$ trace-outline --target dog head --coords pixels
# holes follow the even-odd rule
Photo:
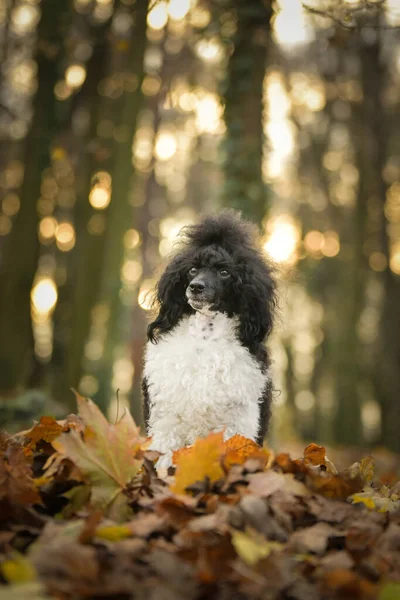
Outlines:
[[[235,315],[239,317],[239,336],[243,344],[250,348],[261,342],[271,332],[276,301],[275,282],[271,265],[262,251],[258,248],[254,226],[243,220],[233,211],[227,210],[216,216],[206,217],[201,223],[183,229],[183,242],[158,282],[156,293],[159,312],[154,322],[149,325],[148,336],[151,341],[156,342],[158,334],[168,331],[177,324],[182,316],[199,311],[218,311],[227,313],[229,317]]]
[[[186,274],[187,280],[187,284],[185,292],[188,304],[196,311],[202,311],[206,310],[210,311],[233,312],[232,299],[237,281],[237,275],[233,261],[229,254],[222,248],[215,245],[210,245],[196,251],[192,257],[192,263]]]

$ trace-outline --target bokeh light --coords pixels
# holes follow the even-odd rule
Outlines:
[[[40,18],[40,11],[38,7],[31,4],[24,3],[24,4],[21,3],[14,8],[11,17],[13,30],[19,35],[24,35],[28,33],[34,29],[38,23]]]
[[[57,226],[57,220],[52,217],[46,217],[40,220],[39,227],[39,234],[41,238],[44,242],[51,240],[55,237]]]
[[[65,78],[67,85],[71,88],[75,89],[81,87],[85,80],[86,76],[86,70],[82,65],[76,64],[68,67],[65,74]]]
[[[12,222],[10,218],[8,216],[4,215],[0,215],[0,236],[5,236],[9,234],[11,230],[12,226]]]
[[[124,245],[126,249],[132,250],[137,247],[140,243],[140,236],[139,232],[135,229],[131,228],[132,229],[128,229],[124,235]]]
[[[169,17],[175,20],[179,20],[184,18],[188,13],[190,9],[191,4],[191,0],[169,0],[168,9],[168,13]]]
[[[151,310],[154,296],[153,292],[155,284],[155,280],[147,278],[142,281],[139,292],[138,299],[138,303],[141,308],[146,311]]]
[[[297,258],[297,249],[300,238],[300,231],[299,226],[290,215],[281,215],[267,222],[267,239],[264,245],[264,249],[273,260],[279,263],[283,263],[292,264],[296,262]]]
[[[49,278],[43,278],[36,283],[32,289],[31,294],[31,299],[34,310],[40,315],[47,315],[52,312],[57,302],[58,297],[57,288],[54,281]]]
[[[160,30],[164,28],[168,21],[168,7],[167,2],[161,0],[155,4],[148,14],[147,21],[149,27],[155,30]]]
[[[161,131],[157,136],[155,146],[155,155],[159,160],[164,161],[171,159],[177,151],[177,145],[176,138],[173,133],[166,131]]]
[[[11,217],[18,213],[20,206],[20,200],[17,194],[13,193],[9,193],[5,195],[2,204],[2,210],[5,215]]]
[[[71,223],[63,222],[58,225],[55,232],[55,235],[57,246],[60,250],[66,252],[70,250],[74,247],[75,243],[75,232],[74,228]]]
[[[400,243],[395,243],[397,244],[394,244],[391,250],[390,265],[391,271],[397,275],[400,275]]]

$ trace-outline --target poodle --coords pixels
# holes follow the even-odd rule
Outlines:
[[[152,438],[152,448],[164,454],[158,461],[157,468],[166,468],[171,465],[173,451],[193,443],[199,437],[205,437],[211,432],[223,430],[225,439],[240,434],[262,444],[268,428],[272,395],[269,354],[263,343],[272,330],[276,301],[276,286],[273,267],[258,244],[257,229],[234,211],[226,210],[215,216],[207,216],[198,224],[186,227],[180,232],[181,243],[157,284],[155,299],[158,309],[157,318],[148,326],[142,383],[143,397],[143,414],[147,432]]]

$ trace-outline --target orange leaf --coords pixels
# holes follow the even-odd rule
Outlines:
[[[269,450],[262,448],[252,440],[238,434],[226,441],[225,446],[226,451],[223,459],[223,463],[226,468],[228,468],[234,464],[242,464],[249,458],[261,459],[266,464],[272,456],[271,452]]]
[[[177,452],[174,455],[176,462],[175,484],[171,488],[174,493],[185,493],[186,488],[197,481],[202,480],[207,476],[212,483],[225,475],[221,466],[221,457],[224,451],[223,432],[217,433],[211,433],[207,438],[201,439],[197,439],[193,446]]]
[[[314,443],[310,443],[304,450],[304,464],[311,464],[316,466],[321,465],[325,465],[326,453],[325,448]]]
[[[39,441],[51,442],[59,436],[63,430],[63,428],[54,418],[47,416],[42,416],[39,422],[34,425],[26,434],[26,437],[30,439],[29,446],[35,446]]]
[[[288,453],[281,453],[275,456],[275,464],[280,467],[281,470],[285,473],[293,473],[295,470],[295,466],[293,462]]]

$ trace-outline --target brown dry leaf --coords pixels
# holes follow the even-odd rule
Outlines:
[[[289,543],[289,548],[297,553],[307,553],[324,554],[328,547],[330,539],[335,538],[344,538],[345,534],[326,523],[317,523],[310,527],[296,531],[291,537]]]
[[[165,518],[167,521],[175,526],[180,526],[185,525],[188,521],[194,517],[194,513],[193,509],[180,499],[172,496],[170,496],[163,499],[156,505],[155,509],[157,514]]]
[[[86,426],[83,438],[78,432],[72,429],[67,433],[62,433],[52,444],[59,454],[70,459],[90,482],[92,486],[91,501],[95,507],[103,507],[111,503],[132,481],[138,474],[142,466],[143,461],[138,457],[140,452],[146,448],[147,441],[140,437],[139,430],[127,409],[122,418],[114,425],[109,423],[98,408],[92,401],[77,395],[79,414]]]
[[[54,596],[59,597],[65,597],[66,593],[69,597],[81,597],[80,590],[86,590],[85,596],[93,595],[86,592],[97,589],[100,575],[100,566],[97,560],[95,548],[88,545],[80,544],[76,541],[60,535],[49,541],[45,545],[41,542],[32,546],[28,556],[39,575],[40,579],[46,583]]]
[[[11,440],[4,453],[0,457],[0,502],[5,501],[12,507],[13,505],[26,506],[36,503],[42,503],[32,476],[32,472],[29,460],[25,455],[23,447]]]
[[[308,473],[309,484],[312,489],[326,497],[345,500],[351,495],[363,489],[363,480],[359,477],[351,477],[348,473],[338,474],[337,475],[329,472],[321,472],[317,473],[313,472]]]
[[[36,444],[42,440],[46,442],[51,442],[59,436],[63,430],[63,428],[54,418],[46,416],[42,416],[39,421],[39,422],[34,425],[24,436],[30,440],[28,445],[31,447],[35,447]]]
[[[272,471],[268,471],[263,473],[257,473],[249,476],[249,481],[248,492],[249,492],[261,497],[268,497],[277,492],[285,492],[292,495],[303,496],[309,496],[310,492],[302,482],[295,480],[292,474],[283,474]]]
[[[335,569],[325,573],[322,579],[322,584],[325,589],[327,594],[330,597],[359,599],[366,600],[375,600],[378,590],[378,586],[361,577],[357,573],[344,569]]]
[[[178,452],[174,454],[176,465],[175,483],[171,488],[174,493],[185,493],[186,488],[198,481],[202,481],[207,477],[211,483],[223,477],[224,473],[221,464],[221,457],[224,451],[224,444],[222,432],[214,433],[203,439],[197,439],[194,445],[183,452]]]

